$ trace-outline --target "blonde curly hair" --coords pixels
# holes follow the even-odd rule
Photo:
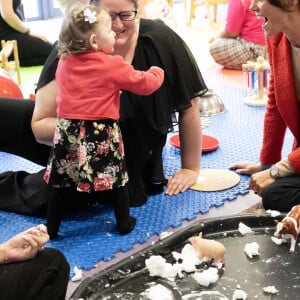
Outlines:
[[[75,5],[72,5],[66,12],[66,13],[59,37],[58,46],[57,44],[59,57],[64,57],[66,54],[71,53],[75,54],[80,53],[86,50],[91,49],[89,42],[89,37],[99,20],[103,21],[105,15],[108,18],[110,18],[106,11],[99,8],[93,5],[87,4],[84,5],[79,2]],[[94,12],[96,20],[90,23],[85,17],[85,11]]]

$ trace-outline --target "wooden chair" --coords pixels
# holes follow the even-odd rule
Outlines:
[[[206,5],[207,9],[207,17],[209,21],[216,22],[217,16],[217,8],[218,4],[228,2],[228,0],[184,0],[184,5],[186,21],[186,25],[190,27],[192,19],[195,17],[195,11],[198,6],[202,5]],[[211,8],[213,8],[213,17],[211,14]]]
[[[20,66],[18,51],[17,42],[16,40],[12,40],[4,41],[6,40],[1,40],[1,44],[2,48],[0,52],[0,67],[7,71],[11,76],[15,71],[17,75],[17,81],[18,85],[21,85],[21,81]],[[13,59],[11,59],[11,55],[13,55]]]

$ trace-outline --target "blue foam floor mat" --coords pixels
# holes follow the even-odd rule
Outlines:
[[[65,255],[73,271],[74,266],[86,270],[92,269],[98,261],[107,261],[113,258],[118,251],[126,252],[132,249],[134,245],[138,243],[142,244],[147,242],[151,236],[165,231],[171,227],[175,228],[181,225],[183,221],[195,219],[198,214],[207,214],[210,208],[222,206],[225,201],[234,201],[238,195],[248,193],[249,176],[241,176],[240,183],[231,189],[218,192],[200,192],[191,190],[176,196],[169,196],[162,194],[149,197],[148,201],[143,207],[131,208],[131,214],[138,219],[135,229],[129,235],[120,235],[117,231],[112,207],[105,205],[96,205],[85,211],[75,214],[70,214],[64,218],[61,226],[59,239],[49,242],[48,246],[60,249]],[[257,162],[261,143],[263,119],[265,108],[248,106],[243,103],[244,88],[228,86],[214,89],[216,93],[222,98],[226,108],[226,112],[216,116],[209,117],[212,123],[209,127],[202,129],[204,134],[213,136],[219,140],[220,147],[215,151],[203,154],[202,159],[202,168],[212,168],[227,169],[231,163],[244,160]],[[0,242],[4,241],[13,235],[32,226],[44,222],[44,219],[29,217],[0,211],[0,221],[1,227]],[[32,172],[40,170],[40,166],[35,165],[21,158],[6,153],[0,152],[0,172],[10,170],[25,170]],[[180,168],[180,150],[172,146],[168,143],[164,150],[164,163],[165,173],[167,177]],[[287,134],[283,155],[287,154],[292,144],[291,134]]]

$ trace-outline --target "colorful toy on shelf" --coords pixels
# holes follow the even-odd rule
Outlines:
[[[268,61],[263,58],[264,57],[259,56],[256,62],[250,61],[242,65],[243,70],[244,74],[244,79],[246,92],[246,96],[244,98],[244,102],[249,105],[256,106],[265,106],[267,99],[267,93],[268,79],[270,67]]]
[[[24,98],[21,90],[9,74],[8,72],[1,68],[0,69],[0,97],[11,98]]]

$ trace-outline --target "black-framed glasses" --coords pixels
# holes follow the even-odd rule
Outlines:
[[[110,15],[113,22],[118,16],[121,21],[132,21],[136,18],[137,12],[136,10],[131,10],[133,11],[123,11],[118,13],[114,12],[109,12]]]

